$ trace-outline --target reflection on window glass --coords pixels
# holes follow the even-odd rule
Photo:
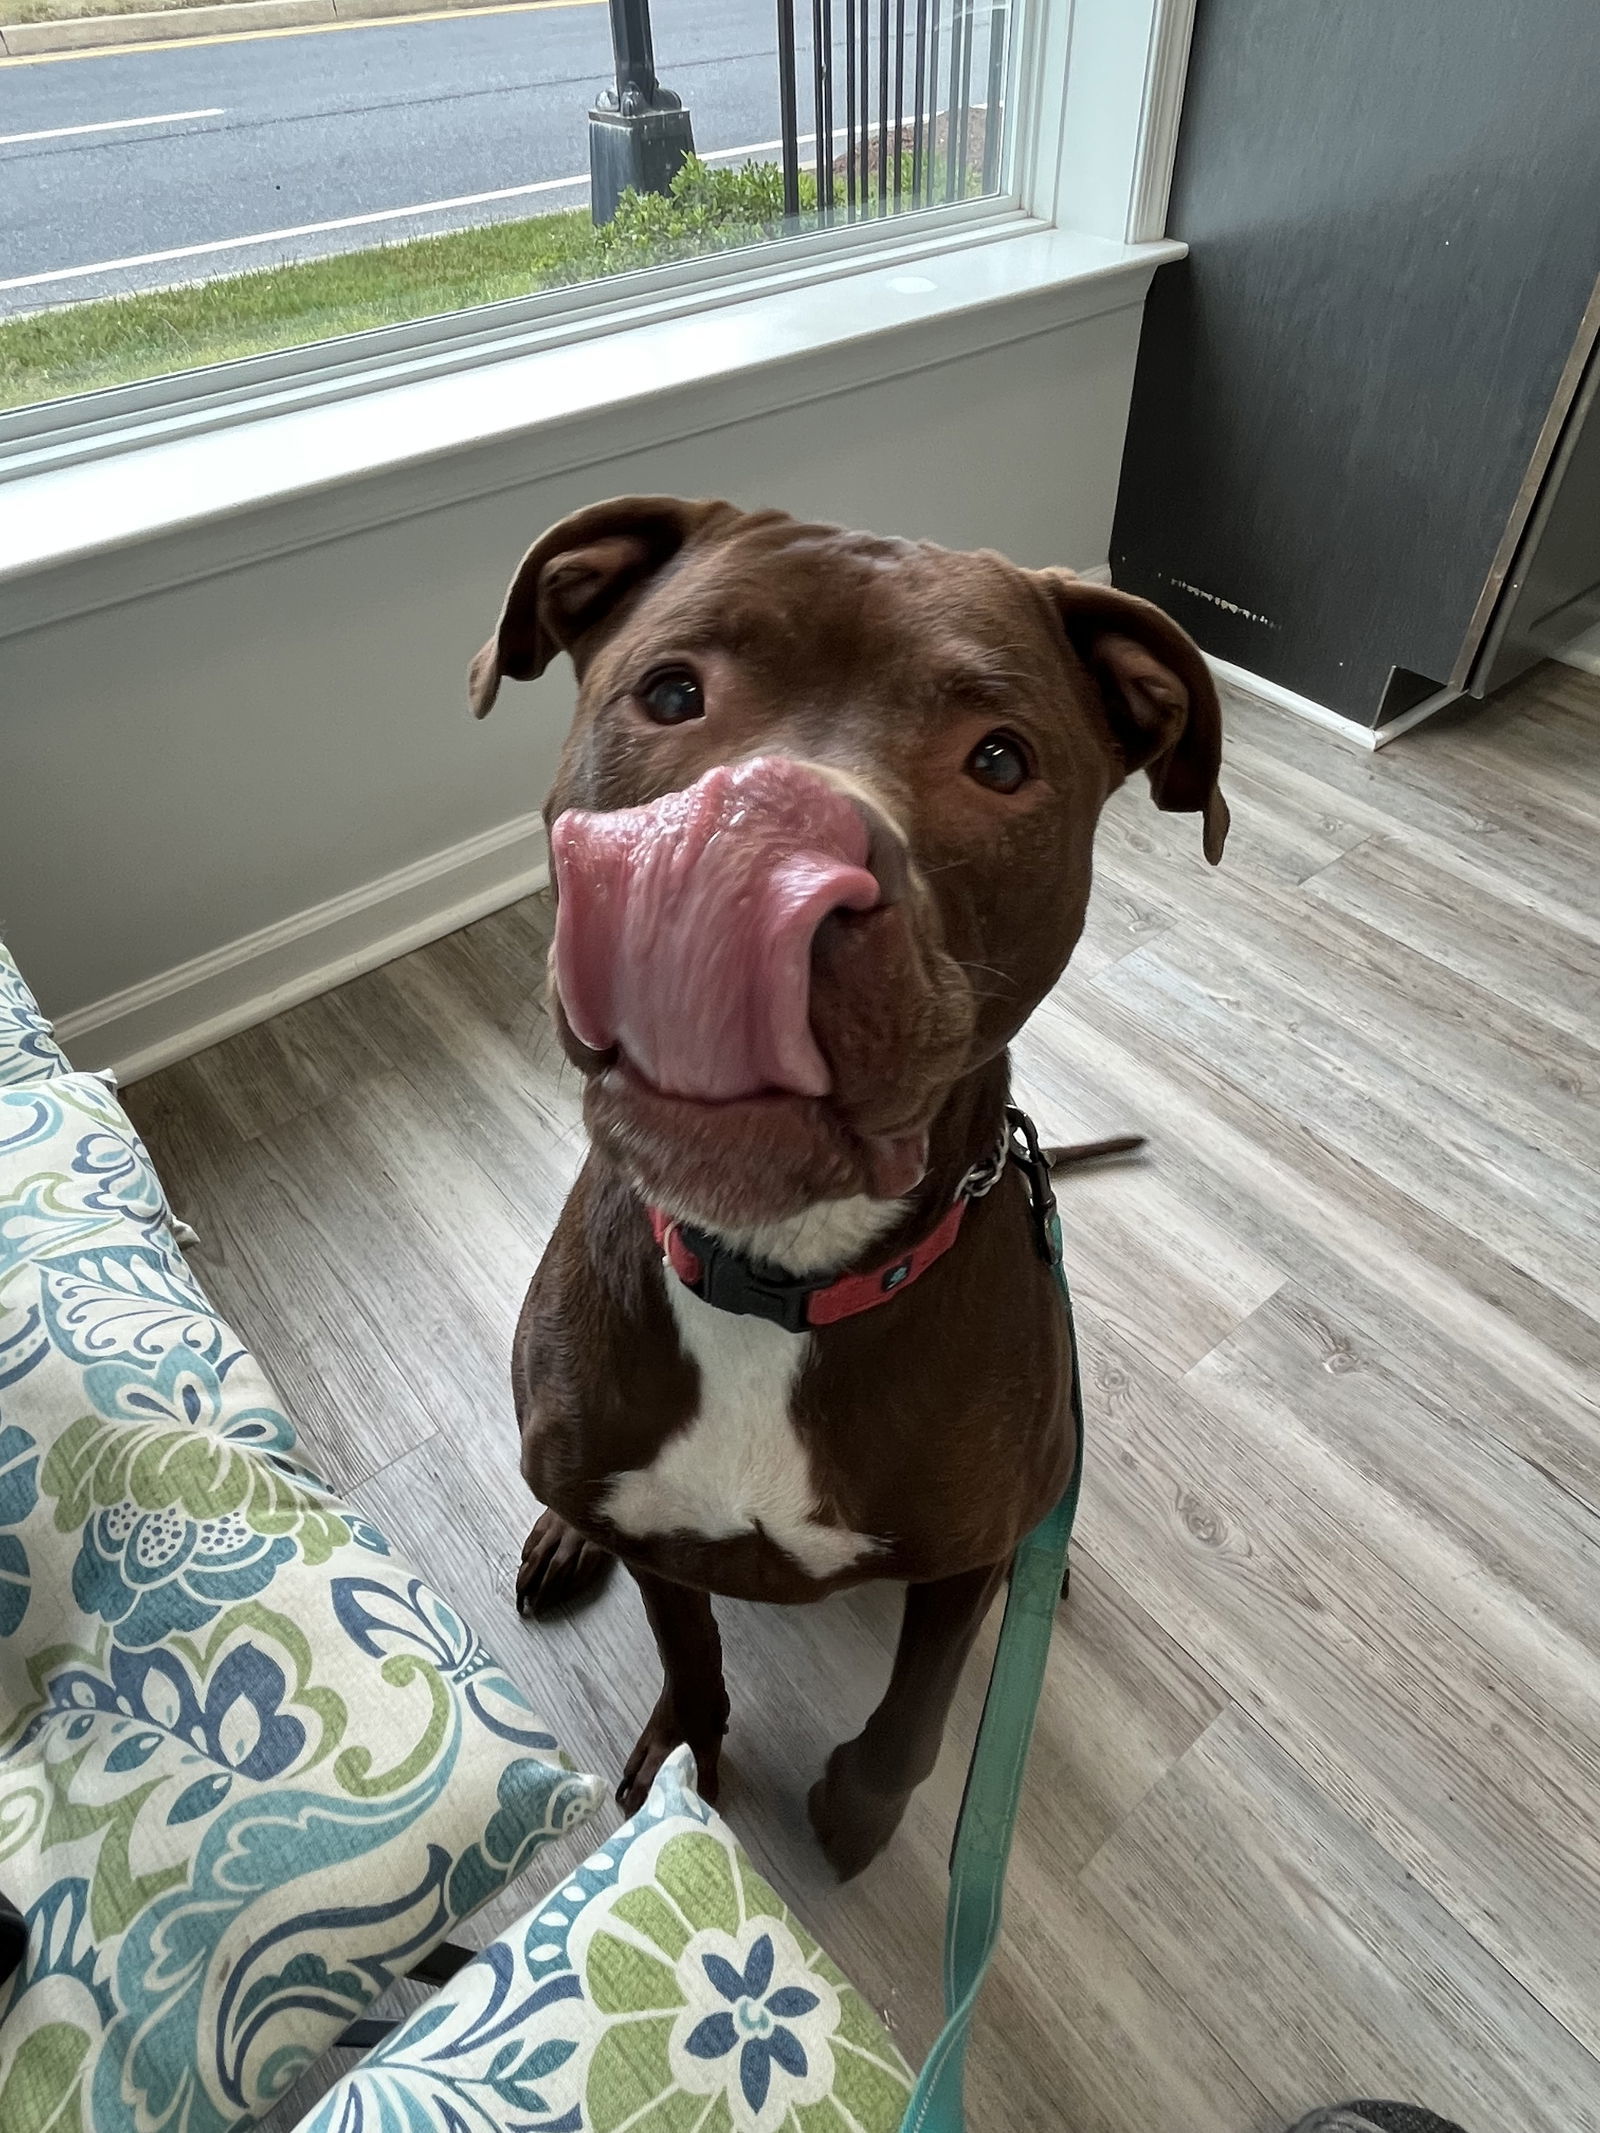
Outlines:
[[[773,241],[787,235],[916,211],[998,190],[1006,62],[1013,10],[1006,0],[511,0],[261,0],[242,31],[237,10],[149,0],[0,0],[9,56],[0,66],[0,406],[18,406]]]

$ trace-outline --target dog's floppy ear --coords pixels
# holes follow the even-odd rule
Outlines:
[[[1072,648],[1098,685],[1113,739],[1126,771],[1145,768],[1156,805],[1167,811],[1201,813],[1205,858],[1214,865],[1221,859],[1230,817],[1218,785],[1222,741],[1220,708],[1214,684],[1200,650],[1180,626],[1150,602],[1060,569],[1038,573],[1057,609]]]
[[[621,600],[716,523],[738,516],[736,507],[725,503],[654,496],[616,498],[581,510],[554,525],[527,551],[510,585],[495,633],[470,662],[468,692],[472,711],[481,719],[493,707],[502,678],[535,679],[563,649],[581,663],[583,639],[615,610]]]

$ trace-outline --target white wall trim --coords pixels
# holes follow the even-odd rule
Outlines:
[[[1529,633],[1531,641],[1546,657],[1589,673],[1600,673],[1600,585],[1596,585],[1543,617]]]
[[[1444,688],[1378,728],[1369,728],[1317,702],[1264,677],[1209,654],[1203,654],[1216,679],[1228,687],[1336,733],[1363,751],[1375,751],[1461,698],[1462,692]]]
[[[843,226],[761,247],[653,268],[265,354],[237,359],[0,412],[0,481],[286,412],[610,334],[633,325],[702,312],[759,295],[816,286],[854,273],[986,241],[1020,220],[1015,204],[1004,196],[919,210],[912,228],[880,223]]]
[[[1023,82],[1018,191],[1025,207],[1059,227],[1124,242],[1131,227],[1163,228],[1182,103],[1195,0],[1078,0],[1075,6],[1047,6],[1039,12]]]
[[[1197,0],[1165,0],[1152,26],[1135,159],[1134,181],[1126,232],[1129,243],[1165,235]]]
[[[76,1064],[90,1071],[112,1070],[122,1084],[139,1079],[544,887],[548,880],[542,819],[532,812],[331,899],[64,1016],[56,1032]]]
[[[891,377],[904,377],[1142,303],[1156,264],[1182,255],[1180,246],[1141,247],[1026,227],[938,256],[920,256],[915,275],[887,268],[652,323],[501,362],[19,478],[7,486],[0,522],[0,638],[391,523],[807,404]]]
[[[1590,674],[1600,675],[1600,623],[1581,634],[1570,639],[1551,651],[1550,656],[1559,662]]]
[[[1228,687],[1341,735],[1359,748],[1370,751],[1375,745],[1372,732],[1329,708],[1262,676],[1207,653],[1205,658],[1215,678]]]

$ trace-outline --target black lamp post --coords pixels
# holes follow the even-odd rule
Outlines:
[[[695,151],[690,116],[677,95],[659,85],[655,71],[649,0],[608,0],[616,69],[616,88],[604,91],[589,115],[592,219],[597,226],[612,220],[623,191],[666,193],[684,160]]]

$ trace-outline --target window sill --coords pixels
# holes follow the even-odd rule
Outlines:
[[[752,276],[677,315],[652,316],[648,303],[617,314],[578,340],[553,328],[550,344],[510,358],[287,412],[265,412],[205,433],[149,442],[102,458],[22,476],[0,488],[0,637],[406,517],[900,375],[1141,302],[1154,268],[1185,251],[1170,240],[1127,246],[1017,218],[965,241],[907,244],[841,270],[837,260],[804,275]]]

